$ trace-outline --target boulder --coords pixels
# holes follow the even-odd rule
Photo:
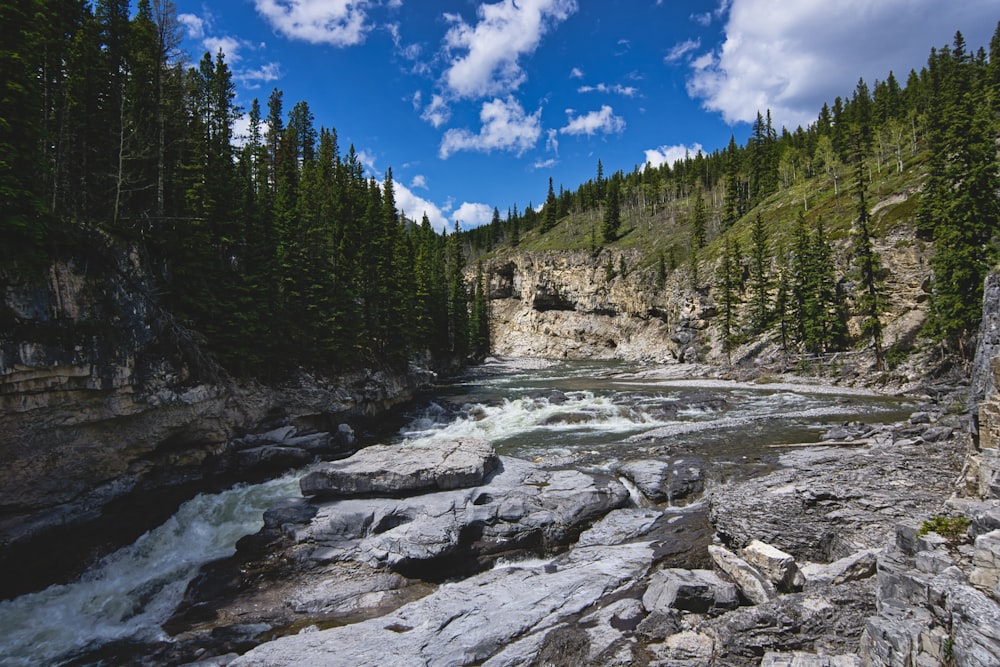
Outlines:
[[[649,499],[658,503],[683,504],[704,490],[705,481],[704,460],[697,457],[687,457],[672,460],[650,459],[631,460],[617,466],[616,471],[631,481]]]
[[[852,581],[864,579],[874,576],[877,570],[877,559],[882,550],[876,549],[869,549],[848,556],[828,564],[822,564],[812,563],[804,564],[800,570],[809,585],[822,584],[828,584],[837,585]]]
[[[712,664],[715,650],[714,640],[708,635],[688,630],[668,637],[665,642],[647,647],[655,658],[649,665],[659,667],[707,667]]]
[[[772,652],[765,653],[759,667],[861,667],[863,663],[859,655],[838,655],[834,656],[817,654],[799,651],[789,652],[791,653]]]
[[[378,445],[365,448],[346,459],[327,463],[303,477],[300,483],[303,495],[330,498],[342,498],[372,496],[403,496],[435,491],[469,487],[481,484],[496,468],[499,461],[491,444],[487,441],[471,439],[427,446],[407,445]]]
[[[715,565],[719,570],[732,580],[743,596],[753,604],[761,604],[773,599],[778,595],[774,586],[760,571],[732,552],[720,546],[710,545],[708,549]]]
[[[1000,598],[1000,559],[1000,529],[978,536],[975,541],[975,550],[973,560],[974,566],[970,575],[970,583]]]
[[[794,559],[791,555],[758,540],[754,540],[740,552],[744,560],[765,575],[778,591],[788,593],[801,590],[804,584],[804,579]]]
[[[714,572],[707,570],[689,570],[672,568],[657,571],[652,576],[642,600],[644,608],[648,611],[665,613],[672,609],[700,613],[721,613],[739,606],[736,585],[724,581]]]

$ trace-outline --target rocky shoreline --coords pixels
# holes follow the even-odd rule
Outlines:
[[[991,665],[1000,654],[995,618],[999,618],[1000,503],[964,463],[965,453],[977,451],[964,418],[929,403],[901,424],[874,427],[852,422],[829,430],[824,443],[781,450],[775,470],[725,482],[693,462],[646,455],[607,471],[561,469],[496,455],[487,442],[467,441],[413,452],[377,447],[326,465],[301,481],[305,496],[268,510],[262,532],[241,540],[235,557],[212,564],[190,586],[184,602],[166,627],[174,638],[145,657],[159,664],[250,665],[749,665],[832,667],[863,665]],[[925,521],[937,515],[969,518],[968,530],[961,536],[916,535]]]

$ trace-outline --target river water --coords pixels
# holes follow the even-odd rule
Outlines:
[[[914,406],[904,401],[822,387],[775,384],[741,384],[688,378],[624,363],[523,360],[492,360],[440,391],[416,410],[395,440],[412,442],[475,437],[490,439],[501,454],[533,460],[547,466],[611,467],[615,462],[635,457],[696,454],[722,468],[741,470],[772,465],[779,447],[817,441],[833,425],[848,421],[887,423],[906,418]],[[77,581],[0,603],[0,666],[63,664],[114,641],[156,642],[168,639],[160,627],[178,604],[188,583],[203,564],[233,554],[237,539],[261,529],[263,511],[280,499],[298,495],[298,480],[307,468],[261,484],[237,486],[221,493],[200,495],[183,504],[167,522],[97,563]]]

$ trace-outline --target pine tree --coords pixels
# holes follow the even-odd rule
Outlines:
[[[873,246],[870,227],[870,216],[865,196],[864,163],[861,157],[863,138],[859,133],[855,177],[855,191],[857,199],[857,215],[853,232],[853,246],[852,251],[853,269],[857,279],[857,289],[855,300],[857,312],[862,317],[861,328],[862,336],[870,339],[875,353],[877,369],[882,372],[885,368],[882,345],[883,331],[881,315],[884,309],[884,287],[880,278],[881,266],[880,259]]]
[[[620,194],[619,190],[620,186],[618,179],[612,179],[608,185],[606,201],[604,209],[602,229],[602,237],[606,243],[611,243],[617,239],[621,222],[620,213]]]
[[[716,278],[716,288],[719,294],[718,298],[721,310],[721,342],[723,350],[727,355],[727,363],[732,363],[731,356],[731,351],[738,344],[739,334],[737,325],[738,315],[737,311],[740,303],[740,264],[739,251],[732,236],[726,240]]]
[[[490,353],[491,346],[489,304],[484,281],[483,267],[480,263],[477,269],[477,273],[472,303],[472,309],[470,325],[470,347],[473,354],[480,359]]]
[[[692,243],[694,251],[699,251],[705,246],[706,242],[707,211],[705,201],[701,190],[699,189],[695,198],[693,215],[692,220]]]
[[[544,215],[542,225],[540,229],[541,233],[546,233],[555,227],[557,220],[557,201],[554,190],[551,176],[549,180],[548,192],[544,208]]]
[[[750,328],[753,333],[761,333],[768,327],[770,315],[769,310],[769,300],[770,284],[769,267],[771,259],[767,235],[760,212],[755,216],[751,234],[750,295]]]

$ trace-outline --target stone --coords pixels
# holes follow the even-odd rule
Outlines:
[[[723,580],[714,572],[707,570],[688,570],[672,568],[654,572],[642,599],[643,607],[650,612],[666,613],[673,609],[703,614],[708,613],[719,613],[723,611],[736,608],[739,604],[736,586]]]
[[[788,593],[801,590],[805,581],[794,559],[791,555],[758,540],[754,540],[741,551],[741,555],[746,562],[755,567],[768,578],[778,591]]]
[[[655,659],[648,664],[652,667],[707,667],[712,664],[715,646],[712,638],[705,634],[688,630],[668,637],[665,642],[648,647]]]
[[[1000,582],[1000,530],[996,530],[979,536],[975,539],[974,546],[973,568],[969,576],[970,583],[989,593],[1000,596],[1000,591],[997,586]]]
[[[758,570],[741,558],[727,549],[716,545],[710,545],[708,549],[715,565],[718,569],[734,582],[742,595],[753,604],[761,604],[777,597],[777,592],[773,584]]]
[[[790,653],[772,652],[765,653],[759,667],[861,667],[863,663],[859,655],[843,655],[829,656],[799,651],[795,651]]]
[[[300,483],[303,495],[329,498],[365,496],[397,496],[475,486],[482,483],[496,468],[499,461],[491,444],[487,441],[470,439],[427,446],[401,445],[378,445],[365,448],[346,459],[326,463],[303,477]]]
[[[648,544],[634,543],[612,547],[590,547],[574,549],[552,561],[552,567],[538,566],[488,571],[450,584],[387,615],[357,623],[304,634],[286,636],[259,646],[232,662],[233,667],[322,664],[331,667],[409,667],[415,664],[442,665],[484,664],[491,667],[516,663],[497,657],[518,638],[527,637],[566,622],[603,599],[620,595],[645,573],[653,553]]]
[[[927,442],[937,442],[945,440],[951,437],[953,433],[953,428],[946,426],[932,426],[923,431],[921,437]]]
[[[672,460],[652,459],[643,459],[631,460],[616,466],[615,471],[627,478],[648,498],[656,503],[684,504],[704,490],[705,479],[704,460],[698,457],[687,457]]]
[[[801,571],[809,585],[818,584],[836,585],[868,578],[874,576],[877,571],[878,554],[882,553],[880,549],[869,549],[850,555],[828,564],[807,563],[802,566]]]

